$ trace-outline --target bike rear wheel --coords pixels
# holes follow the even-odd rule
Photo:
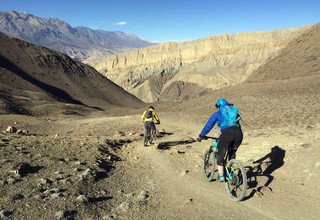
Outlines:
[[[204,155],[204,176],[206,180],[207,181],[209,182],[213,180],[215,171],[215,153],[211,148],[207,149]]]
[[[146,135],[144,137],[144,146],[147,146],[149,141]]]
[[[146,126],[144,137],[144,146],[146,146],[149,144],[147,143],[152,143],[153,139],[151,133],[151,128],[150,126]]]
[[[241,162],[235,159],[231,159],[227,164],[225,168],[227,169],[226,172],[226,179],[227,179],[225,184],[228,194],[231,198],[232,200],[236,201],[240,201],[245,197],[247,188],[247,179],[246,172]]]

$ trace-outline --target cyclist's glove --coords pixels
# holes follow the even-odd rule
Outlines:
[[[200,142],[204,137],[200,135],[195,139],[195,141]]]

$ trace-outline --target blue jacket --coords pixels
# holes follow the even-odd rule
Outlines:
[[[221,111],[218,110],[218,111],[213,114],[209,119],[203,129],[200,134],[200,136],[206,136],[212,129],[217,122],[218,124],[220,131],[222,131],[232,126],[226,126],[220,127],[220,125],[223,119]]]

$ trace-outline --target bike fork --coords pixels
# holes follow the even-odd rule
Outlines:
[[[231,173],[227,167],[226,167],[225,171],[226,169],[226,175],[227,173],[226,178],[227,180],[231,181],[232,180],[232,176]],[[230,168],[232,171],[233,173],[234,171],[233,167],[230,167]]]

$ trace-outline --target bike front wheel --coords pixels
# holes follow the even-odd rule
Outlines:
[[[215,171],[215,152],[210,148],[211,149],[207,149],[204,155],[204,172],[204,176],[205,180],[209,182],[213,180]]]
[[[245,197],[247,188],[247,179],[246,172],[242,164],[239,160],[233,159],[227,163],[226,168],[226,179],[227,179],[225,184],[228,194],[231,198],[232,200],[236,201],[240,201]]]

